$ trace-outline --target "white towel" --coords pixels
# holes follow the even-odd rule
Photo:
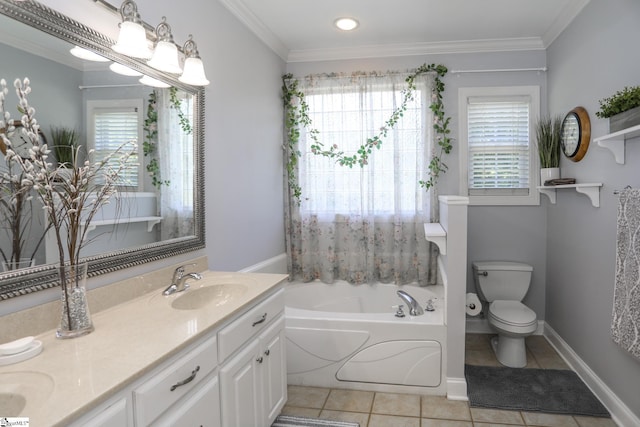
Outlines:
[[[625,189],[620,192],[617,219],[617,244],[615,282],[612,324],[612,337],[615,342],[634,356],[640,359],[640,189]]]

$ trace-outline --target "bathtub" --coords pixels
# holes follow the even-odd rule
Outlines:
[[[285,287],[286,348],[288,383],[294,385],[347,388],[387,392],[400,392],[445,395],[445,374],[446,334],[442,285],[423,287],[411,285],[400,286],[383,284],[367,285],[351,285],[345,282],[340,282],[330,285],[318,282],[306,283],[291,283]],[[396,294],[397,289],[403,289],[415,298],[424,309],[429,298],[434,301],[435,310],[416,317],[409,316],[408,307],[404,306],[405,318],[395,317],[396,308],[392,307],[404,303]]]

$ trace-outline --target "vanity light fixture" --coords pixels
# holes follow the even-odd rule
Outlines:
[[[359,22],[356,19],[348,17],[341,17],[343,18],[339,18],[334,21],[334,25],[339,29],[345,31],[350,31],[354,30],[359,26]]]
[[[96,53],[80,47],[76,46],[70,49],[70,53],[74,56],[81,59],[90,61],[99,62],[109,62],[110,60]]]
[[[139,72],[121,64],[117,63],[112,63],[109,67],[113,72],[126,76],[136,77],[138,76],[142,76],[142,73]]]
[[[151,58],[152,52],[147,41],[146,32],[139,15],[136,3],[131,0],[125,0],[122,4],[119,10],[122,17],[123,21],[120,25],[120,30],[117,43],[111,47],[113,50],[119,53],[136,58],[145,59]]]
[[[157,39],[152,57],[147,63],[154,68],[158,70],[174,74],[178,74],[182,72],[179,62],[178,49],[174,42],[170,27],[166,21],[166,17],[162,16],[162,21],[156,28],[155,32]]]
[[[157,79],[150,77],[146,75],[143,75],[139,80],[139,82],[147,86],[149,86],[159,88],[168,88],[172,86],[168,84]]]
[[[185,57],[184,69],[183,73],[179,78],[180,81],[187,84],[198,86],[205,86],[210,83],[205,74],[203,63],[200,57],[197,49],[197,45],[192,38],[193,36],[190,34],[188,39],[183,46],[183,50]]]

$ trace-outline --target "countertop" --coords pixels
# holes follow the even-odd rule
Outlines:
[[[0,367],[0,393],[17,392],[28,396],[25,408],[18,414],[0,414],[0,416],[14,416],[29,417],[31,427],[64,426],[76,419],[147,373],[157,366],[207,333],[215,330],[236,314],[251,306],[262,296],[268,294],[286,279],[287,275],[277,274],[214,272],[204,271],[201,281],[191,281],[191,287],[188,292],[203,286],[222,283],[243,284],[249,289],[242,296],[236,296],[221,305],[211,304],[201,309],[191,310],[178,310],[171,307],[171,301],[181,295],[165,297],[157,290],[93,315],[95,331],[85,336],[73,339],[63,340],[55,338],[55,329],[35,337],[43,343],[43,351],[34,358],[15,364]]]

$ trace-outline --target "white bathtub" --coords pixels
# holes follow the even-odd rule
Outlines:
[[[349,388],[393,392],[418,392],[424,394],[445,394],[444,363],[446,359],[443,286],[422,287],[407,285],[401,287],[383,284],[369,285],[351,285],[343,281],[330,285],[317,282],[307,283],[292,283],[285,287],[287,359],[288,384],[296,385]],[[408,309],[405,304],[406,317],[400,319],[394,315],[396,310],[393,306],[405,303],[395,294],[398,289],[403,289],[415,298],[424,309],[429,299],[434,299],[435,310],[416,317],[409,316]]]

